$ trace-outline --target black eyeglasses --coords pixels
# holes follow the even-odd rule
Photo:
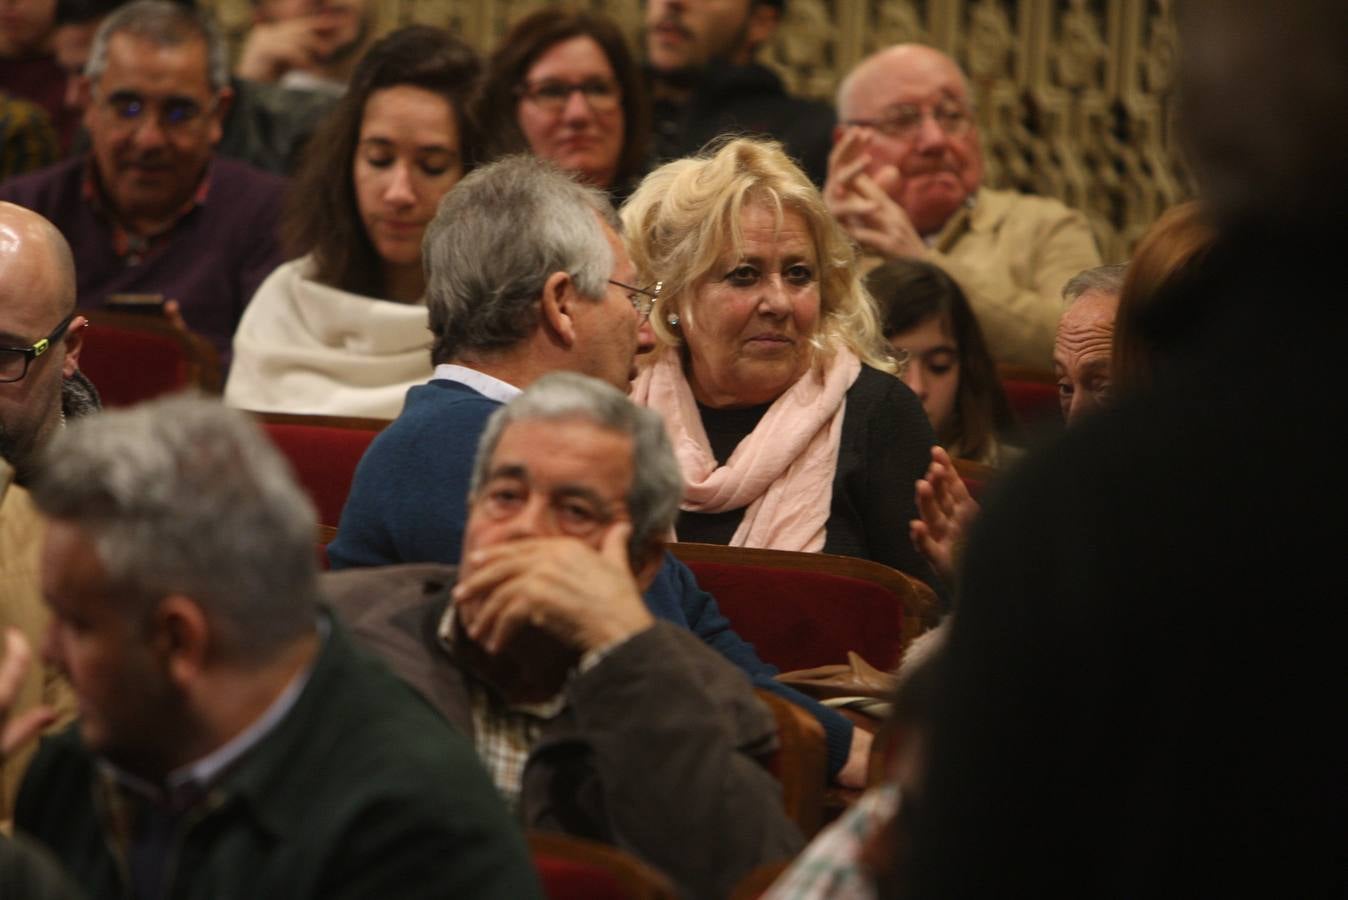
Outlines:
[[[628,298],[639,315],[639,321],[644,322],[650,315],[653,307],[657,301],[662,288],[663,283],[658,281],[650,288],[641,288],[629,285],[609,278],[608,283],[629,291]]]
[[[47,336],[27,348],[0,347],[0,384],[20,381],[25,377],[32,361],[41,356],[62,338],[77,314],[72,312]]]

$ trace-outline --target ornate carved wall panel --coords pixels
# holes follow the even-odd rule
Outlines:
[[[842,75],[868,53],[902,40],[928,42],[952,54],[969,73],[985,148],[988,183],[1058,197],[1089,215],[1107,260],[1120,260],[1159,212],[1190,195],[1193,188],[1174,133],[1174,81],[1177,47],[1170,0],[789,0],[783,29],[763,57],[797,93],[831,99]],[[378,5],[376,20],[380,31],[413,21],[447,26],[485,52],[513,21],[548,0],[370,0]],[[639,47],[642,0],[590,0],[567,4],[606,12],[620,22]],[[251,14],[247,0],[212,0],[225,27],[235,39],[246,29]]]

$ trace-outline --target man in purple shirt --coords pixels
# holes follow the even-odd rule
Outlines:
[[[35,210],[57,225],[73,246],[78,274],[78,306],[97,309],[120,295],[149,295],[177,302],[188,327],[207,336],[227,357],[234,326],[259,283],[282,260],[275,233],[284,180],[214,154],[232,97],[222,44],[212,24],[192,11],[163,0],[139,0],[110,15],[97,34],[81,87],[87,100],[84,122],[92,143],[91,152],[0,186],[0,197]]]

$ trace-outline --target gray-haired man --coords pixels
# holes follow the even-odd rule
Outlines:
[[[1059,322],[1055,338],[1053,362],[1064,419],[1069,425],[1077,423],[1081,416],[1107,404],[1111,393],[1112,375],[1112,345],[1125,266],[1118,264],[1088,269],[1073,277],[1063,289],[1065,309]]]
[[[835,131],[825,198],[840,223],[865,250],[879,258],[922,258],[943,268],[966,292],[996,361],[1047,369],[1059,309],[1059,286],[1075,272],[1101,262],[1086,218],[1055,200],[983,187],[984,162],[968,79],[954,60],[933,47],[902,43],[882,50],[857,63],[839,88],[837,105],[841,122]]]
[[[618,221],[606,197],[531,157],[513,157],[476,170],[446,195],[423,240],[435,371],[429,383],[409,390],[401,416],[376,438],[357,469],[336,540],[327,548],[333,569],[415,562],[458,563],[463,543],[467,497],[477,442],[491,414],[543,375],[560,370],[588,374],[625,391],[639,344],[652,339],[644,324],[655,298],[655,287],[633,285],[634,270],[616,230]],[[686,567],[668,554],[645,598],[655,615],[688,627],[752,677],[756,685],[781,694],[808,709],[821,722],[827,737],[829,774],[858,788],[864,781],[869,744],[844,718],[775,682],[776,669],[763,663],[737,635]]]
[[[204,16],[166,0],[136,0],[106,17],[96,35],[81,87],[89,101],[83,117],[92,152],[5,183],[0,197],[41,213],[65,234],[76,254],[78,306],[99,308],[113,295],[154,295],[178,302],[187,325],[211,339],[226,358],[239,317],[264,277],[282,261],[275,231],[284,183],[281,178],[215,155],[224,117],[233,100],[223,46],[213,24]]]
[[[189,396],[90,417],[54,438],[32,496],[49,521],[41,561],[43,593],[53,618],[45,650],[69,678],[79,702],[79,723],[38,750],[21,790],[15,818],[18,828],[48,845],[90,896],[367,897],[539,896],[523,843],[468,745],[378,664],[356,653],[342,630],[319,608],[312,540],[314,512],[280,455],[245,415]]]
[[[525,825],[602,838],[634,853],[669,874],[688,897],[722,897],[755,866],[794,855],[801,837],[783,812],[778,784],[756,759],[776,745],[773,716],[755,700],[745,678],[685,629],[655,620],[641,596],[663,563],[663,538],[672,526],[682,494],[682,479],[659,416],[634,406],[615,388],[570,372],[541,378],[489,418],[474,467],[461,566],[441,570],[439,591],[424,590],[425,567],[327,576],[338,612],[448,719],[472,737],[502,793],[512,801]]]

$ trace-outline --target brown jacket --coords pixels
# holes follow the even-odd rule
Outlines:
[[[723,897],[753,867],[795,855],[803,839],[783,811],[779,785],[758,761],[776,747],[775,721],[757,699],[746,677],[687,632],[662,621],[619,646],[593,668],[568,682],[566,708],[545,727],[524,768],[520,812],[524,826],[564,832],[612,843],[667,873],[688,897]],[[455,726],[471,737],[474,733],[466,676],[436,633],[458,570],[434,563],[345,570],[324,575],[324,596],[359,642],[379,654]]]

